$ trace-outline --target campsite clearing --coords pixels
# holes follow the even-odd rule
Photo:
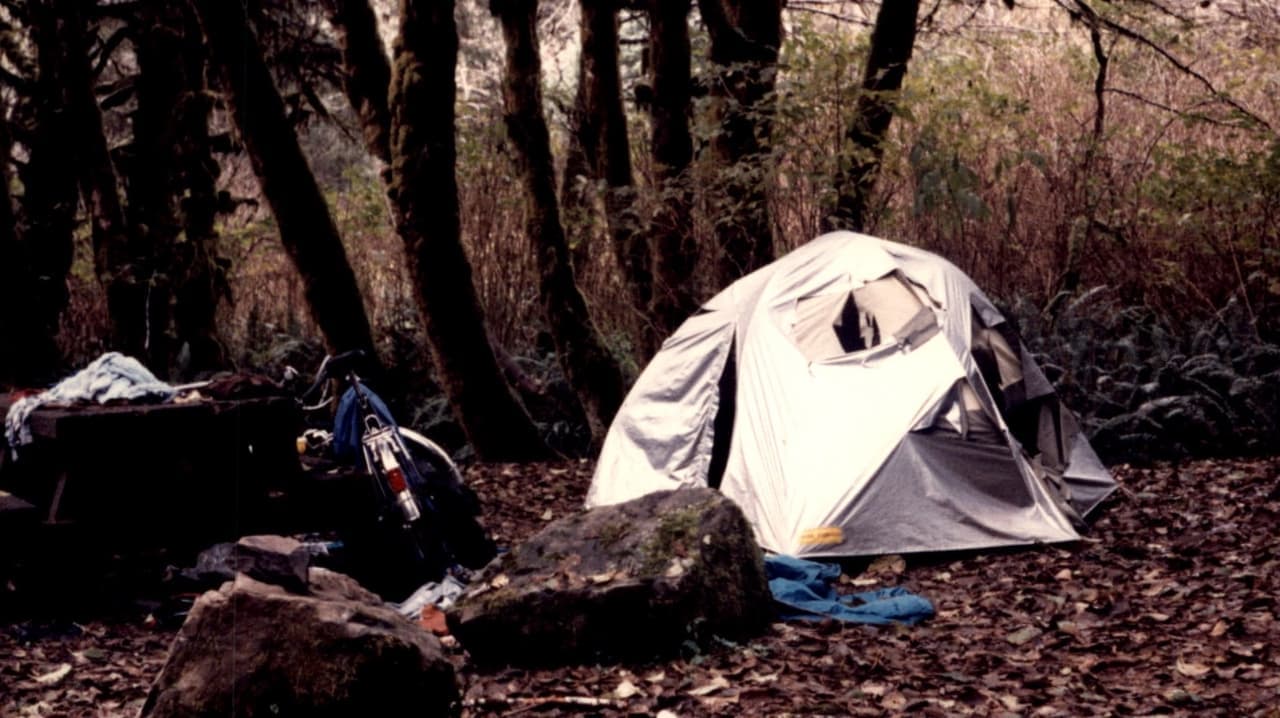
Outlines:
[[[935,715],[1267,714],[1280,700],[1280,485],[1280,458],[1257,460],[1218,460],[1148,468],[1114,467],[1122,488],[1106,501],[1083,542],[1030,549],[876,561],[863,573],[846,572],[844,589],[850,592],[902,584],[934,601],[939,615],[916,627],[882,629],[832,623],[778,623],[754,642],[660,663],[537,670],[477,670],[453,647],[465,702],[462,715],[620,715],[669,711],[678,716],[801,714],[873,715],[913,710]],[[163,658],[173,629],[148,626],[157,604],[131,601],[105,618],[106,598],[89,591],[77,615],[65,612],[56,624],[25,620],[0,625],[0,715],[133,716]],[[593,468],[585,462],[554,466],[473,465],[467,478],[485,500],[486,518],[502,544],[516,541],[579,506]]]

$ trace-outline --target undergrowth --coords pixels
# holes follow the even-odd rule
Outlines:
[[[1005,310],[1019,326],[1025,342],[1066,404],[1077,414],[1094,447],[1105,460],[1145,462],[1156,459],[1253,454],[1273,451],[1280,436],[1280,343],[1259,333],[1256,323],[1240,302],[1232,301],[1209,318],[1174,326],[1147,307],[1121,305],[1105,287],[1097,287],[1073,301],[1052,321],[1024,301]]]

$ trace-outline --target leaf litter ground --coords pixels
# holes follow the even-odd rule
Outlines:
[[[1089,536],[1075,544],[993,552],[885,558],[846,567],[840,590],[851,592],[901,584],[933,601],[939,613],[916,627],[876,628],[830,622],[775,623],[764,635],[746,645],[723,642],[660,663],[478,671],[454,642],[447,645],[459,672],[463,715],[876,715],[909,711],[931,715],[1280,715],[1280,629],[1276,621],[1280,584],[1280,458],[1115,468],[1123,487],[1095,514]],[[133,613],[79,621],[24,621],[0,625],[0,716],[134,716],[165,656],[175,625],[155,618],[142,603]],[[590,465],[574,462],[557,465],[482,465],[470,467],[467,477],[484,501],[488,526],[500,543],[509,545],[578,508],[590,478]]]

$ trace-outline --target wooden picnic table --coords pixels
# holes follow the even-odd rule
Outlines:
[[[45,525],[73,525],[106,541],[131,543],[230,537],[259,528],[268,518],[272,497],[301,474],[295,443],[300,424],[296,403],[287,396],[231,400],[199,400],[187,403],[44,406],[31,413],[29,423],[34,443],[18,448],[18,461],[7,455],[0,466],[0,489],[35,506],[35,519]],[[6,415],[16,397],[0,394],[0,415]]]

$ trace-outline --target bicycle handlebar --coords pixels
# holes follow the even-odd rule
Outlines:
[[[356,349],[336,355],[326,356],[319,368],[314,382],[300,397],[304,403],[320,389],[328,379],[345,377],[365,362],[367,354],[362,350]]]

